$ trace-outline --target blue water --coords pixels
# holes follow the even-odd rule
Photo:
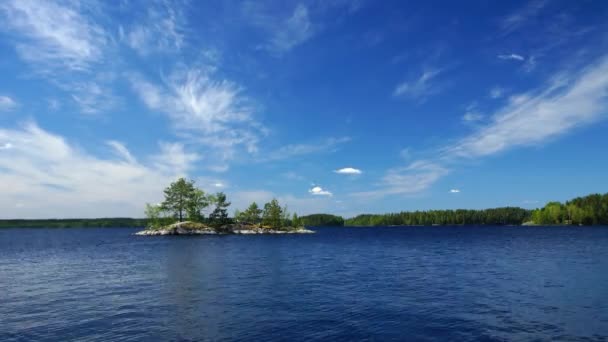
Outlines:
[[[318,228],[315,235],[266,236],[132,237],[133,229],[0,229],[0,341],[128,341],[279,340],[288,341],[311,340],[415,340],[419,341],[478,340],[608,340],[608,227],[571,228],[567,227],[427,227],[387,228]]]

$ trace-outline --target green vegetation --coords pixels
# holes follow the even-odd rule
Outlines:
[[[476,224],[501,225],[518,225],[526,221],[530,216],[530,211],[525,209],[513,207],[498,208],[479,210],[437,210],[393,213],[377,215],[368,214],[358,216],[346,220],[345,225],[350,226],[372,226],[395,225],[453,225]]]
[[[216,196],[214,196],[212,201],[215,205],[215,208],[209,217],[209,223],[215,227],[219,227],[226,224],[231,223],[232,220],[228,218],[228,212],[227,208],[229,207],[231,203],[227,201],[226,195],[222,192],[218,192]]]
[[[93,219],[39,219],[35,220],[25,219],[0,220],[0,228],[56,228],[107,227],[142,227],[147,226],[148,220],[144,219],[124,218],[95,218]]]
[[[548,225],[557,224],[590,225],[608,225],[608,193],[604,194],[594,194],[583,197],[578,197],[563,204],[559,202],[549,202],[543,208],[537,209],[532,212],[532,221],[536,224]]]
[[[343,226],[345,222],[342,217],[328,214],[313,214],[311,215],[303,216],[299,218],[301,223],[305,226]]]
[[[205,224],[218,229],[224,226],[234,223],[244,224],[262,228],[281,229],[292,227],[300,227],[300,219],[294,214],[295,220],[290,219],[287,208],[282,208],[276,198],[265,204],[262,211],[254,201],[245,211],[236,210],[233,218],[228,217],[228,209],[231,204],[223,192],[210,195],[206,195],[204,191],[195,186],[194,181],[180,178],[164,190],[165,200],[159,205],[146,204],[145,212],[149,228],[154,229],[161,228],[186,219],[191,222]],[[213,209],[207,218],[202,212],[211,205]]]

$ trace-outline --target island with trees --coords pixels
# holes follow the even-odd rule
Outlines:
[[[180,178],[164,190],[165,199],[161,204],[146,204],[145,212],[147,219],[147,227],[135,235],[190,235],[213,234],[277,234],[314,233],[314,231],[306,229],[297,214],[290,215],[286,207],[282,207],[275,198],[261,208],[253,201],[245,211],[236,210],[234,217],[230,218],[228,212],[228,208],[231,204],[224,193],[208,194],[196,187],[194,181]],[[208,217],[203,213],[210,210]]]

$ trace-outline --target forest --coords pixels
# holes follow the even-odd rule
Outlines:
[[[529,219],[530,215],[530,210],[514,207],[499,208],[478,210],[467,210],[463,209],[453,210],[436,210],[392,213],[386,214],[363,214],[346,220],[344,225],[351,226],[381,226],[404,225],[479,225],[483,224],[494,225],[519,225]]]
[[[550,225],[555,224],[578,225],[608,225],[608,193],[604,194],[593,194],[582,197],[575,198],[564,203],[556,202],[549,202],[543,208],[537,209],[532,212],[532,220],[535,224]]]

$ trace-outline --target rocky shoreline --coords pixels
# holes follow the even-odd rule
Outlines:
[[[302,227],[297,228],[289,227],[284,229],[278,230],[250,225],[240,224],[231,224],[222,226],[218,228],[211,227],[198,223],[186,221],[173,224],[165,227],[154,229],[147,229],[135,233],[135,235],[142,236],[154,236],[177,235],[221,235],[232,234],[243,235],[266,234],[309,234],[315,232]]]

